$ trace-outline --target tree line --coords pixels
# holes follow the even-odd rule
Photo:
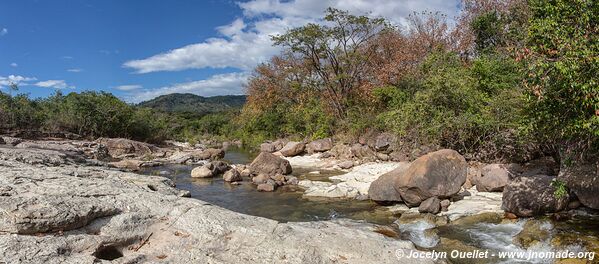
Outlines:
[[[599,131],[599,109],[597,19],[599,10],[597,1],[583,0],[566,1],[516,0],[464,0],[462,14],[451,23],[445,15],[432,12],[414,13],[408,19],[408,26],[398,27],[381,18],[353,15],[341,10],[328,8],[322,24],[308,24],[272,38],[285,51],[257,67],[247,86],[248,101],[243,109],[240,125],[247,135],[271,138],[294,135],[303,138],[320,138],[334,135],[339,138],[353,140],[369,131],[390,132],[398,136],[402,147],[408,149],[424,145],[450,148],[486,159],[525,157],[540,152],[555,154],[562,145],[585,145],[587,150],[596,148]]]

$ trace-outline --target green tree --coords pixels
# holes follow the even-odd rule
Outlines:
[[[599,135],[599,34],[598,29],[599,1],[591,0],[531,0],[530,5],[532,16],[528,33],[528,48],[525,52],[528,64],[528,75],[527,84],[529,89],[531,105],[530,112],[534,125],[545,140],[561,145],[566,142],[591,142],[596,140]]]

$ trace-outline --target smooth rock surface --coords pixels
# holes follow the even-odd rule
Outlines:
[[[300,142],[295,142],[291,141],[286,144],[280,151],[281,154],[286,157],[289,157],[298,155],[304,151],[305,145],[304,143]]]
[[[473,184],[476,185],[477,190],[483,192],[495,192],[493,191],[501,192],[508,183],[510,179],[514,177],[512,174],[504,164],[490,164],[483,167],[479,176],[475,178]]]
[[[394,186],[408,206],[417,206],[423,201],[431,197],[446,198],[458,193],[461,187],[466,181],[468,166],[464,158],[457,152],[453,150],[445,149],[424,155],[414,161],[406,171],[397,178]]]
[[[306,149],[308,153],[323,152],[330,150],[333,146],[333,142],[331,138],[324,138],[326,139],[322,139],[316,140],[311,142],[306,145]]]
[[[410,164],[411,163],[405,162],[401,162],[395,169],[382,175],[374,181],[371,184],[368,191],[369,198],[374,201],[381,203],[398,202],[402,202],[401,196],[398,191],[393,187],[397,177],[401,177],[402,173],[406,171]]]

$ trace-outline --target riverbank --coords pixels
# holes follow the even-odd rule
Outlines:
[[[408,168],[415,162],[376,161],[372,162],[353,160],[350,169],[338,166],[346,161],[322,153],[284,157],[294,171],[286,177],[297,177],[300,185],[280,186],[272,192],[258,192],[250,176],[243,176],[240,182],[227,182],[221,174],[206,178],[191,178],[191,170],[212,163],[210,159],[224,159],[242,163],[252,161],[253,155],[207,147],[197,148],[174,145],[158,147],[139,142],[107,139],[101,140],[120,144],[76,141],[16,141],[7,137],[8,144],[0,145],[0,164],[3,190],[0,196],[2,215],[0,249],[14,260],[34,262],[38,259],[63,262],[77,262],[89,260],[106,260],[117,256],[117,262],[171,262],[190,261],[235,263],[241,261],[255,263],[284,261],[290,263],[308,262],[327,263],[363,263],[362,258],[379,263],[394,263],[396,249],[448,252],[454,250],[529,251],[574,249],[578,251],[599,252],[599,244],[596,212],[582,208],[569,210],[564,213],[532,218],[511,219],[502,208],[503,192],[478,191],[476,186],[462,185],[458,193],[449,200],[449,205],[436,214],[421,213],[419,207],[409,207],[402,203],[383,206],[372,202],[371,184],[387,174]],[[136,159],[145,165],[132,169],[115,167],[113,163]],[[242,173],[248,168],[247,164],[232,164],[231,168]],[[38,243],[50,243],[48,249],[38,249]],[[185,162],[177,163],[175,157],[190,157]],[[351,240],[346,248],[339,242]],[[270,249],[256,249],[256,245],[266,246]],[[469,172],[471,180],[479,176]],[[180,252],[182,247],[191,251]],[[314,186],[304,186],[307,181]],[[142,175],[126,171],[136,171]]]

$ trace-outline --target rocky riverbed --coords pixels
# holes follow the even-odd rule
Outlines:
[[[240,214],[196,199],[186,198],[190,193],[175,188],[172,181],[164,177],[143,175],[115,170],[90,162],[78,154],[55,150],[31,148],[17,148],[3,146],[0,150],[0,260],[9,263],[89,263],[115,260],[119,263],[164,262],[173,263],[281,263],[392,263],[397,261],[395,251],[399,249],[415,249],[411,242],[388,237],[376,232],[378,226],[349,220],[310,222],[282,223],[264,218]]]
[[[25,141],[6,137],[0,147],[0,259],[6,262],[49,263],[113,261],[120,263],[165,262],[237,263],[243,261],[253,263],[397,263],[397,251],[501,250],[524,252],[543,249],[599,252],[599,218],[595,210],[570,204],[571,209],[530,218],[520,218],[505,212],[505,188],[517,188],[511,193],[518,199],[529,191],[526,183],[510,186],[514,171],[520,175],[536,170],[550,174],[549,167],[541,165],[454,165],[439,169],[443,171],[465,168],[463,182],[458,172],[458,186],[407,194],[398,193],[389,180],[414,171],[423,172],[413,164],[427,164],[428,160],[442,160],[453,155],[459,164],[461,158],[452,152],[410,162],[403,161],[339,158],[328,151],[331,141],[325,140],[309,145],[313,154],[303,155],[296,142],[281,153],[285,146],[270,147],[249,164],[254,157],[233,151],[231,156],[219,147],[202,146],[198,147],[170,145],[160,147],[122,139],[102,139],[94,142],[76,141]],[[528,208],[548,212],[556,208],[556,204],[541,208],[516,203],[514,208],[524,208],[517,214],[526,213]],[[193,169],[208,168],[209,178],[193,178]],[[260,192],[260,184],[274,187],[268,192]],[[436,262],[465,263],[454,258]],[[489,258],[490,264],[503,261]],[[410,259],[401,259],[401,263],[410,263]],[[421,258],[413,263],[426,263]],[[550,196],[540,196],[549,202]]]

